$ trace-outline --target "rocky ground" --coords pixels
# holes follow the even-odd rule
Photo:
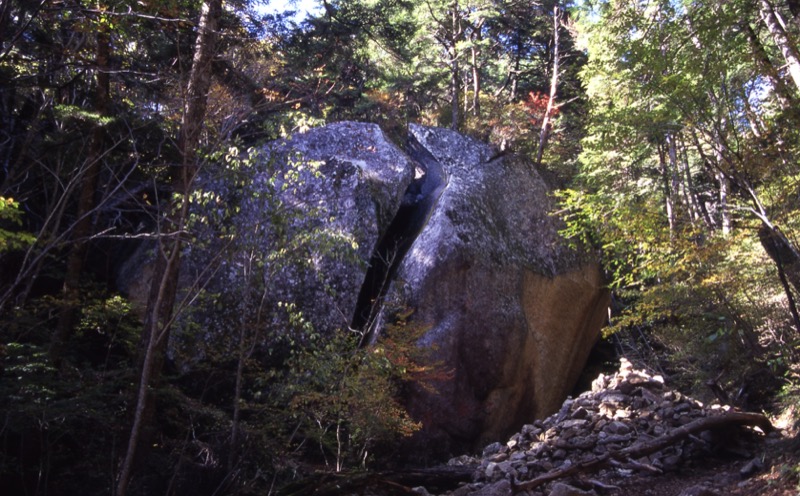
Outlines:
[[[352,494],[375,495],[507,496],[515,494],[533,496],[793,496],[800,495],[800,444],[786,422],[718,405],[707,406],[666,386],[662,378],[634,368],[630,362],[622,358],[620,369],[612,375],[601,375],[592,383],[592,389],[575,398],[568,398],[556,414],[523,427],[505,443],[495,443],[485,448],[480,457],[463,456],[450,460],[448,466],[406,471],[343,475],[303,485],[286,494],[326,496]]]
[[[516,494],[559,496],[598,495],[697,496],[732,495],[799,495],[797,481],[797,458],[789,432],[774,428],[764,415],[740,412],[720,405],[707,406],[665,386],[663,379],[635,369],[623,358],[619,372],[609,376],[601,375],[594,382],[591,390],[565,402],[559,412],[546,419],[525,426],[505,443],[495,443],[486,447],[480,457],[461,457],[450,461],[449,465],[474,466],[473,481],[443,494],[454,496],[486,496]],[[431,494],[421,487],[414,490],[420,494]]]

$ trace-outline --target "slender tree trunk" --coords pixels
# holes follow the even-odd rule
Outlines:
[[[781,282],[797,332],[800,333],[800,317],[790,285],[794,286],[795,290],[800,291],[800,257],[789,241],[780,230],[767,223],[763,223],[758,234],[763,247],[775,264],[777,269],[779,278]]]
[[[451,107],[452,111],[451,126],[452,130],[457,131],[460,119],[460,111],[459,107],[460,97],[460,90],[458,73],[459,69],[459,64],[457,58],[457,53],[455,48],[453,48],[453,55],[451,71],[451,88],[452,96]]]
[[[732,225],[730,215],[730,209],[728,203],[728,197],[731,174],[722,169],[722,163],[726,160],[721,149],[725,149],[726,145],[717,139],[718,135],[714,137],[717,142],[713,148],[714,159],[712,160],[705,152],[695,130],[693,128],[692,135],[696,149],[710,170],[708,171],[717,179],[719,186],[719,224],[723,234],[728,235],[731,231]]]
[[[713,175],[715,179],[720,172],[718,165],[713,164],[709,156],[708,157],[701,144],[696,130],[692,128],[690,133],[694,147],[700,156],[705,166],[708,173]],[[704,203],[700,202],[705,217],[708,225],[713,227],[714,229],[718,228],[717,223],[708,211]]]
[[[246,353],[247,325],[243,317],[241,324],[239,339],[239,348],[238,352],[233,403],[233,412],[231,424],[231,434],[230,447],[228,457],[228,473],[232,473],[235,466],[238,460],[242,395],[244,380],[244,372],[247,359]]]
[[[476,110],[478,107],[479,75],[477,68],[477,51],[473,45],[470,49],[470,74],[472,94],[470,104],[470,109],[473,115],[476,115]]]
[[[244,384],[244,374],[247,361],[251,356],[257,341],[256,336],[250,336],[248,331],[252,328],[256,333],[260,326],[260,310],[255,312],[255,320],[251,310],[251,306],[253,286],[255,253],[249,252],[246,259],[242,264],[244,284],[244,289],[241,301],[241,308],[238,350],[233,403],[233,412],[231,426],[231,443],[228,459],[228,473],[232,473],[239,456],[239,441],[241,429],[241,417],[242,395]]]
[[[459,40],[461,30],[459,8],[458,0],[454,0],[451,6],[451,37],[450,41],[451,49],[451,79],[452,103],[451,101],[452,117],[451,128],[457,132],[460,120],[459,111],[460,97],[459,68],[459,54],[457,44]]]
[[[680,189],[681,185],[679,173],[680,167],[678,157],[676,140],[675,135],[671,133],[666,136],[667,142],[667,149],[669,160],[669,178],[671,186],[670,189],[670,194],[673,206],[673,216],[677,219],[677,212],[680,202]]]
[[[193,61],[186,93],[184,111],[178,143],[182,158],[180,165],[173,168],[173,189],[177,195],[177,204],[169,203],[166,224],[168,232],[159,236],[159,247],[155,273],[148,302],[148,309],[143,332],[144,354],[132,429],[117,485],[117,496],[125,496],[130,482],[138,448],[146,434],[154,410],[153,399],[149,390],[159,380],[165,357],[180,272],[182,243],[182,238],[189,211],[189,199],[198,167],[196,155],[204,122],[211,79],[211,64],[215,48],[217,23],[221,10],[222,0],[207,0],[203,3]]]
[[[744,109],[744,113],[749,125],[749,127],[753,135],[759,143],[763,143],[763,129],[764,127],[763,122],[758,115],[753,109],[746,97],[743,102]]]
[[[5,115],[4,124],[6,132],[12,133],[17,129],[26,129],[24,136],[21,140],[15,136],[7,143],[3,143],[3,169],[5,173],[0,186],[0,191],[6,192],[20,179],[22,166],[31,159],[29,151],[34,140],[41,132],[42,121],[41,116],[45,108],[49,106],[49,99],[43,95],[28,96],[26,101],[17,115],[14,115],[14,96],[10,87],[4,96],[3,111]]]
[[[705,213],[702,207],[696,192],[694,182],[691,171],[686,144],[682,136],[679,142],[680,146],[681,168],[679,172],[683,181],[683,188],[685,196],[685,200],[689,208],[693,226],[697,221],[702,220],[708,229],[713,229],[713,224],[705,217]]]
[[[518,85],[521,61],[521,57],[517,54],[515,58],[515,63],[514,68],[510,76],[511,78],[511,89],[508,102],[513,102],[516,100],[518,92]]]
[[[663,143],[658,146],[659,158],[659,165],[663,187],[664,201],[665,210],[668,222],[670,236],[674,235],[675,223],[675,207],[673,199],[672,183],[671,179],[672,175],[667,157],[667,152]]]
[[[729,203],[728,199],[730,184],[730,180],[727,174],[720,168],[716,172],[716,176],[719,186],[719,205],[720,225],[722,233],[725,237],[730,234],[732,225],[731,221]],[[721,150],[715,146],[713,151],[718,164],[722,164],[724,158]]]
[[[88,248],[88,240],[92,232],[92,213],[95,207],[95,197],[101,168],[105,142],[105,131],[102,123],[96,123],[92,132],[89,152],[86,160],[87,164],[82,180],[76,216],[76,223],[73,230],[72,239],[73,245],[69,253],[62,292],[63,306],[50,349],[50,360],[58,366],[60,364],[64,348],[72,333],[78,313],[79,303],[79,285]],[[101,117],[108,114],[110,103],[110,83],[107,69],[110,55],[110,38],[107,28],[99,26],[96,38],[95,85],[95,112]]]
[[[463,79],[463,96],[464,94],[463,102],[463,106],[462,115],[465,116],[469,115],[471,100],[468,96],[470,92],[471,78],[472,74],[470,70],[470,73],[465,75]]]
[[[778,261],[777,263],[778,275],[787,298],[787,302],[794,322],[796,332],[800,335],[800,317],[792,291],[787,279],[785,271],[782,262]]]
[[[719,185],[719,202],[720,222],[721,230],[724,236],[730,235],[732,225],[730,215],[730,211],[728,203],[729,179],[721,172],[717,172],[717,178]]]
[[[483,23],[483,19],[474,27],[473,36],[473,44],[471,48],[472,82],[473,86],[472,107],[472,112],[473,116],[479,117],[481,113],[480,102],[480,95],[482,88],[482,82],[479,61],[479,50],[476,46],[476,43],[480,43],[482,39],[481,30]]]
[[[10,15],[11,9],[11,1],[7,1],[0,4],[0,33],[7,33],[7,26]]]
[[[235,379],[235,385],[233,403],[233,412],[231,426],[231,445],[228,460],[228,472],[231,473],[237,461],[239,449],[241,407],[245,365],[248,358],[247,347],[247,321],[246,317],[242,317],[240,324],[239,347],[237,361],[237,369]]]
[[[79,174],[65,185],[59,183],[48,192],[48,197],[53,199],[42,210],[48,213],[41,227],[36,235],[37,240],[27,249],[13,282],[9,284],[5,292],[0,297],[0,312],[13,300],[16,304],[21,304],[27,301],[50,253],[60,244],[66,242],[70,229],[65,233],[60,233],[69,201],[83,176]],[[29,158],[28,152],[18,158],[20,162]],[[54,176],[60,177],[60,171],[53,171]]]
[[[760,8],[761,16],[774,42],[780,50],[785,60],[787,69],[795,85],[796,89],[800,91],[800,56],[796,48],[778,17],[772,4],[767,0],[760,0]]]
[[[800,291],[800,254],[778,227],[774,226],[767,222],[762,222],[762,226],[759,230],[759,238],[768,255],[785,274],[787,280],[794,286],[795,290]]]
[[[540,131],[539,141],[537,149],[535,163],[537,167],[541,165],[544,151],[550,132],[552,115],[554,111],[559,77],[560,54],[559,49],[559,31],[561,20],[562,12],[558,3],[556,2],[553,8],[553,60],[549,96]]]

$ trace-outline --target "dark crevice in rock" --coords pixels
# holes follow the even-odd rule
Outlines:
[[[369,266],[358,296],[351,328],[362,333],[361,346],[365,346],[373,342],[376,336],[379,317],[382,311],[384,298],[405,256],[422,230],[431,214],[447,182],[446,174],[440,163],[411,135],[408,139],[406,149],[408,156],[414,160],[422,172],[408,187],[398,211],[377,245],[369,262]]]
[[[607,338],[601,338],[595,343],[590,352],[585,365],[570,395],[573,397],[577,397],[583,392],[591,389],[592,382],[599,374],[612,375],[618,367],[618,362],[621,357],[615,344],[614,336]]]

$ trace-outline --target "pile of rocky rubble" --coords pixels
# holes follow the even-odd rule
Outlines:
[[[696,463],[709,454],[722,449],[747,456],[760,435],[757,429],[739,427],[752,422],[719,423],[723,429],[705,430],[694,428],[713,417],[722,420],[736,414],[727,407],[717,406],[705,407],[699,402],[665,387],[662,377],[635,370],[629,361],[622,359],[620,370],[612,376],[601,375],[592,383],[592,390],[565,401],[559,412],[545,419],[526,425],[505,444],[495,443],[485,448],[481,458],[462,457],[449,461],[451,465],[477,465],[473,483],[465,485],[450,493],[458,496],[508,494],[595,494],[579,491],[563,493],[565,485],[557,482],[568,474],[586,472],[597,494],[606,492],[612,485],[601,481],[642,472],[658,474]],[[758,423],[768,431],[768,420]],[[658,450],[639,448],[660,445]],[[530,481],[548,479],[540,484]],[[680,431],[686,435],[675,436]]]

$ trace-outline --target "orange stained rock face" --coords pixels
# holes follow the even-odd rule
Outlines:
[[[525,274],[523,288],[523,307],[532,346],[529,351],[534,357],[531,371],[537,391],[535,418],[542,418],[557,410],[564,398],[574,386],[592,348],[599,336],[600,330],[606,317],[610,294],[605,288],[600,268],[597,263],[590,263],[569,272],[550,278],[529,271]]]
[[[606,315],[610,296],[604,285],[600,268],[597,263],[587,263],[566,273],[549,277],[529,271],[524,272],[521,288],[521,301],[527,329],[518,346],[507,348],[508,357],[501,362],[505,365],[500,382],[484,402],[485,420],[483,440],[500,439],[512,424],[545,417],[556,411],[574,386],[598,337]],[[516,419],[512,412],[525,417]]]

